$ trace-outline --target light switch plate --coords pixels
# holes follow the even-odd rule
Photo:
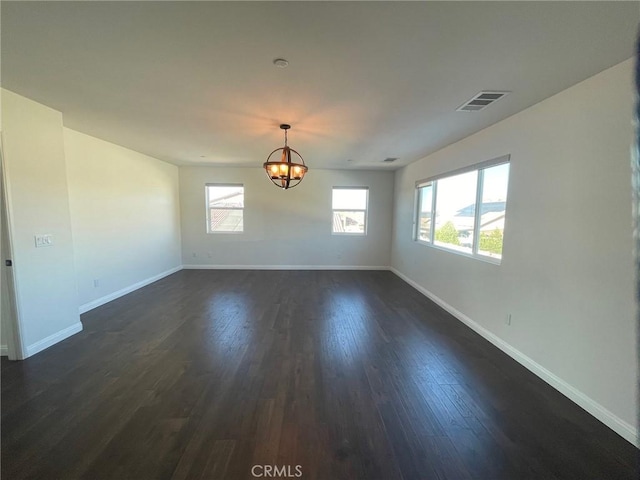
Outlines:
[[[38,234],[34,236],[35,240],[35,244],[36,248],[52,246],[53,244],[53,235],[51,234]]]

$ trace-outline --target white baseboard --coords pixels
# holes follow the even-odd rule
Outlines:
[[[81,322],[77,322],[69,327],[55,333],[39,341],[27,346],[25,358],[29,357],[61,341],[83,330],[83,326]]]
[[[486,339],[575,403],[635,446],[640,447],[637,428],[623,420],[591,398],[533,360],[479,324],[391,266],[390,270],[400,278]]]
[[[146,279],[107,295],[92,301],[84,304],[79,307],[79,313],[82,314],[134,291],[157,281],[165,277],[182,270],[183,266],[178,266],[154,276]]]
[[[372,266],[318,265],[183,265],[184,269],[196,270],[203,269],[226,270],[389,270],[390,267],[386,266]]]
[[[7,345],[0,345],[0,356],[8,356],[8,349]]]

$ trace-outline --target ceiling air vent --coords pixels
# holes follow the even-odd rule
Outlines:
[[[396,157],[390,157],[386,158],[381,162],[386,163],[390,163],[394,162],[399,159]]]
[[[482,110],[507,95],[510,92],[502,91],[483,91],[474,96],[474,97],[456,109],[456,111],[474,112]]]

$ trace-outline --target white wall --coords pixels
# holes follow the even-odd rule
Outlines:
[[[389,267],[391,235],[390,231],[393,197],[393,172],[373,171],[319,170],[311,168],[299,187],[284,191],[273,185],[261,168],[180,167],[180,194],[182,229],[183,265],[233,266],[298,266],[323,267],[331,266],[378,267]],[[245,189],[244,234],[206,234],[205,183],[243,183]],[[369,186],[368,232],[366,236],[331,235],[331,198],[333,186]]]
[[[174,271],[181,266],[178,179],[178,167],[64,127],[64,139],[77,280],[81,312],[110,300],[118,292],[129,291],[131,286],[149,282]]]
[[[74,258],[62,129],[62,116],[59,112],[3,89],[1,93],[3,142],[8,189],[10,217],[12,225],[15,285],[20,314],[21,331],[28,356],[82,329],[78,312],[78,298],[75,280]],[[52,234],[54,245],[36,249],[34,239],[35,234]]]
[[[632,94],[632,61],[626,61],[499,123],[408,166],[397,172],[395,186],[395,206],[392,264],[395,269],[475,323],[476,327],[524,362],[558,388],[631,441],[636,441],[636,413],[637,357],[632,244],[630,161]],[[511,169],[502,265],[498,266],[417,244],[411,239],[415,180],[511,153]],[[512,326],[505,325],[506,315],[512,313]]]

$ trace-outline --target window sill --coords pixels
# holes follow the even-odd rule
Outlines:
[[[468,253],[459,251],[445,247],[420,240],[413,240],[418,244],[424,245],[431,248],[442,251],[457,255],[482,261],[483,262],[499,266],[501,263],[501,259],[496,258],[479,254]]]

